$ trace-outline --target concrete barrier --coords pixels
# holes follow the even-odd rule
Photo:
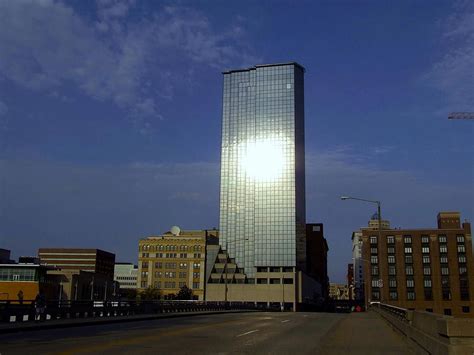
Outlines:
[[[448,355],[474,355],[474,319],[470,318],[458,318],[420,311],[410,311],[406,310],[404,318],[397,315],[390,311],[390,306],[377,305],[370,308],[377,312],[385,319],[396,329],[403,334],[419,354]]]

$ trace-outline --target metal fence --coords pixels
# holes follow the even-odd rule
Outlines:
[[[21,302],[17,301],[0,301],[0,322],[25,322],[38,320],[45,321],[59,319],[129,316],[138,315],[168,313],[231,310],[252,310],[265,309],[254,304],[255,303],[232,302],[177,301],[141,300],[94,301],[77,301],[53,300],[47,301],[45,307],[37,307],[34,301],[28,301],[26,300]]]

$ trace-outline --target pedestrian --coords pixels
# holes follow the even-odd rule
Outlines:
[[[44,295],[42,291],[40,291],[37,295],[35,299],[35,309],[36,313],[35,317],[35,321],[41,321],[43,317],[44,311],[45,313],[46,304]]]
[[[24,294],[22,290],[20,290],[17,295],[19,302],[20,306],[21,305],[23,304]]]

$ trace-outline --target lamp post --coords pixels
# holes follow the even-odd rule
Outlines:
[[[354,200],[377,204],[378,225],[378,241],[382,240],[381,239],[381,220],[382,222],[381,213],[381,202],[377,200],[371,200],[353,197],[347,196],[340,196],[341,200]],[[382,303],[383,295],[382,297],[383,293],[382,291],[380,294],[380,300]],[[367,299],[368,295],[367,293],[365,298]],[[367,282],[366,285],[365,289],[367,289]],[[364,260],[368,262],[368,260],[362,259],[363,260]],[[383,283],[383,278],[382,281]]]

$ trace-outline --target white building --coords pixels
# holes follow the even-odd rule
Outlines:
[[[138,271],[138,267],[132,263],[116,263],[114,267],[114,281],[117,281],[120,285],[120,289],[136,289],[137,287]]]

